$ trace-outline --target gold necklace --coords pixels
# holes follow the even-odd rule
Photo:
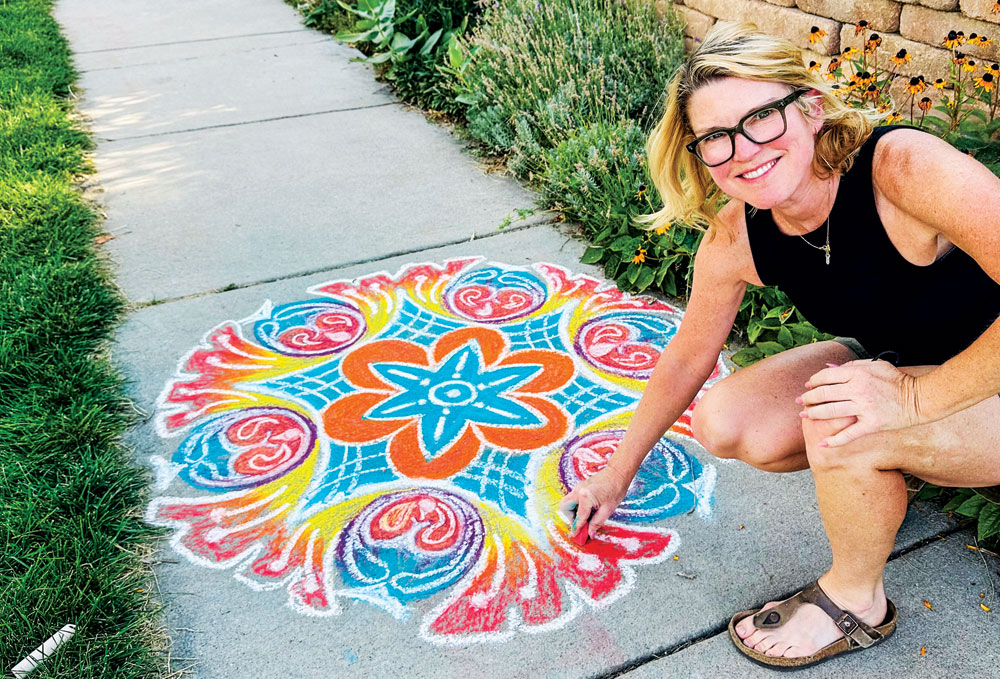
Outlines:
[[[798,236],[805,242],[812,247],[825,252],[825,264],[829,266],[831,257],[830,252],[830,242],[829,238],[830,220],[828,215],[826,222],[826,240],[824,246],[818,246],[805,239],[803,235]],[[831,212],[832,214],[832,207]]]
[[[826,220],[826,236],[825,245],[821,246],[818,246],[805,239],[804,235],[798,236],[811,247],[823,251],[825,254],[825,261],[826,265],[830,264],[831,257],[830,240],[830,217],[832,214],[834,200],[830,207],[830,211]],[[831,182],[831,192],[833,185]]]

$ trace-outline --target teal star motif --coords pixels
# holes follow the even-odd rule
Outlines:
[[[534,377],[544,368],[540,365],[518,365],[489,368],[485,367],[479,344],[472,340],[447,356],[439,365],[427,367],[403,363],[373,363],[372,367],[385,380],[401,388],[402,392],[384,401],[365,415],[365,419],[380,420],[419,418],[420,439],[426,451],[432,455],[440,453],[461,436],[468,423],[479,423],[491,426],[518,427],[537,427],[544,423],[540,415],[504,394]]]

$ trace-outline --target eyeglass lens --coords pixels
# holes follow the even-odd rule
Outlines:
[[[769,107],[755,112],[750,116],[742,121],[742,133],[753,142],[760,144],[772,141],[783,135],[786,130],[785,118],[777,107]],[[734,155],[735,133],[730,134],[725,131],[720,131],[701,140],[695,148],[697,155],[709,166],[719,165],[727,161]]]

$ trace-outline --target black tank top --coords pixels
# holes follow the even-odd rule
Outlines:
[[[852,168],[842,176],[830,218],[831,263],[826,266],[824,253],[795,236],[781,234],[768,209],[751,214],[751,206],[746,207],[747,232],[754,264],[762,283],[779,287],[810,322],[823,332],[856,338],[869,353],[897,352],[896,365],[937,365],[963,351],[1000,316],[1000,286],[987,275],[974,259],[956,246],[929,266],[916,266],[902,257],[889,239],[876,211],[872,175],[872,157],[877,140],[884,134],[904,126],[878,127],[858,152]],[[818,247],[825,243],[826,227],[819,228],[804,237]],[[950,195],[941,199],[961,200]]]

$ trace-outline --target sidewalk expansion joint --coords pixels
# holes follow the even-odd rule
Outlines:
[[[144,44],[138,45],[90,50],[76,51],[75,54],[91,54],[118,51],[185,44],[227,40],[250,37],[254,37],[306,32],[313,30],[308,28],[301,29],[243,34],[206,38],[157,43]]]
[[[611,669],[605,673],[594,675],[593,679],[612,679],[625,675],[641,666],[670,656],[696,644],[707,641],[728,630],[729,619],[698,635],[640,657]],[[913,544],[893,552],[887,561],[888,563],[936,542],[944,540],[949,536],[964,530],[968,527],[965,523],[953,528],[923,539],[919,540]],[[779,601],[787,599],[800,591],[801,587],[782,595],[778,596],[773,600]]]
[[[397,105],[402,105],[402,101],[391,101],[372,105],[341,108],[314,112],[273,117],[254,120],[220,124],[156,133],[152,133],[114,138],[97,137],[98,141],[105,143],[113,143],[122,141],[167,136],[216,129],[242,126],[270,122],[329,114]]]
[[[145,62],[134,62],[120,65],[78,70],[78,73],[82,74],[124,69],[137,68],[192,61],[237,55],[241,55],[253,52],[329,43],[328,37],[323,39],[274,45],[257,46],[214,54],[189,56]]]
[[[416,248],[395,251],[375,257],[351,261],[333,266],[311,269],[241,284],[232,284],[216,289],[174,297],[130,304],[127,312],[133,312],[149,307],[204,297],[217,294],[327,272],[331,272],[350,267],[380,262],[393,258],[500,236],[511,233],[553,224],[550,218],[545,220],[532,222],[481,235],[475,235],[470,239],[465,238]]]

